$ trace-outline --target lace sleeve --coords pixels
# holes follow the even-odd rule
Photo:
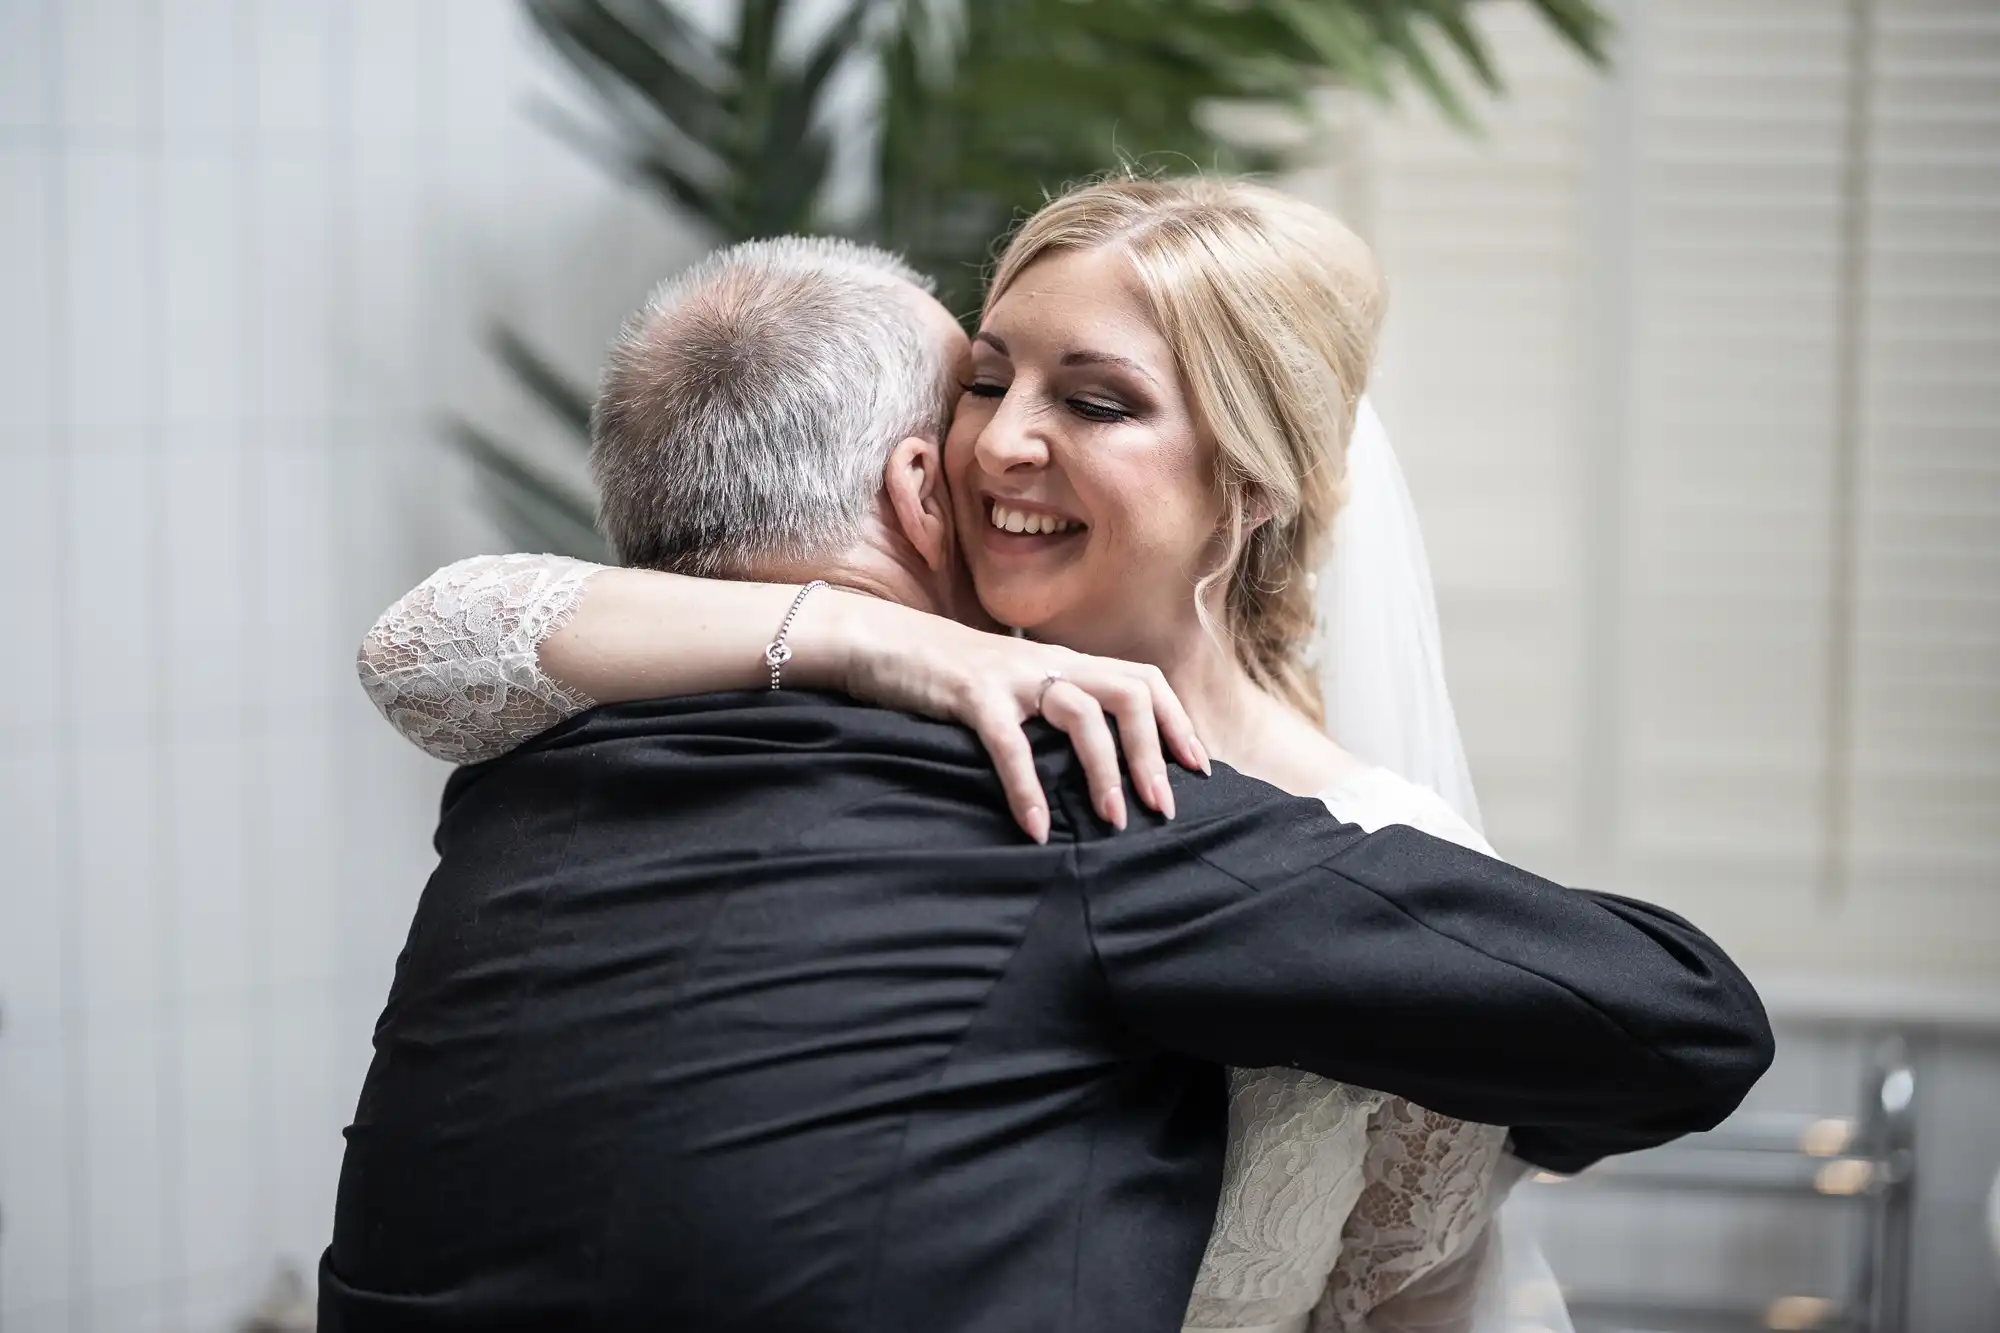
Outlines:
[[[1516,1328],[1513,1305],[1496,1286],[1505,1280],[1498,1248],[1500,1219],[1496,1217],[1483,1227],[1462,1251],[1416,1278],[1395,1295],[1364,1313],[1362,1327],[1369,1333],[1498,1333]],[[1553,1325],[1567,1329],[1566,1319]]]
[[[1472,1328],[1482,1283],[1475,1273],[1490,1248],[1480,1243],[1504,1193],[1495,1180],[1506,1138],[1505,1128],[1467,1123],[1432,1112],[1400,1098],[1388,1098],[1370,1119],[1361,1193],[1344,1226],[1340,1253],[1316,1316],[1316,1329],[1346,1333],[1417,1326],[1438,1333],[1458,1333]],[[1422,1308],[1406,1311],[1413,1320],[1392,1316],[1394,1306],[1411,1302]],[[1462,1270],[1450,1280],[1441,1280],[1447,1267]]]
[[[1361,1192],[1344,1224],[1339,1255],[1314,1316],[1315,1333],[1388,1333],[1419,1329],[1429,1333],[1469,1333],[1475,1326],[1495,1249],[1489,1242],[1491,1218],[1512,1182],[1501,1170],[1507,1129],[1456,1120],[1393,1096],[1379,1102],[1368,1123]],[[1436,794],[1378,770],[1367,779],[1328,794],[1334,813],[1371,829],[1387,823],[1405,824],[1490,855],[1493,849]]]
[[[566,621],[579,603],[584,585],[603,566],[553,555],[478,556],[441,568],[390,607],[365,636],[356,659],[361,684],[385,719],[409,740],[436,758],[462,764],[494,758],[569,716],[594,706],[594,700],[553,680],[539,668],[538,645]]]

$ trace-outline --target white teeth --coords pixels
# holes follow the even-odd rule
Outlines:
[[[990,509],[990,521],[994,527],[1011,533],[1034,535],[1066,531],[1078,526],[1071,521],[1051,514],[1030,512],[1011,508],[996,502]]]

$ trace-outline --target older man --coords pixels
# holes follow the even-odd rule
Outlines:
[[[333,1240],[322,1265],[322,1327],[331,1330],[501,1328],[853,1331],[1178,1329],[1215,1208],[1227,1122],[1221,1066],[1292,1065],[1512,1130],[1517,1153],[1559,1171],[1711,1123],[1732,1108],[1769,1059],[1769,1032],[1749,986],[1714,944],[1669,912],[1568,889],[1402,827],[1369,835],[1229,770],[1174,784],[1180,816],[1107,835],[1067,746],[1040,736],[1036,769],[1052,797],[1046,845],[1019,838],[971,734],[904,714],[789,688],[600,706],[450,780],[437,840],[442,862],[422,895],[349,1138]],[[727,251],[673,287],[620,341],[598,413],[595,455],[608,534],[630,563],[786,583],[818,578],[924,610],[970,613],[938,467],[941,389],[963,337],[894,257],[829,243],[780,242]],[[405,704],[459,755],[479,753],[481,723],[414,689]],[[594,690],[587,652],[559,666],[575,691]],[[378,697],[399,697],[392,662],[375,662]],[[717,664],[715,684],[744,681],[735,661]]]

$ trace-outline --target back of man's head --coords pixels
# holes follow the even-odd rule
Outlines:
[[[891,450],[905,437],[942,438],[951,366],[918,306],[930,283],[889,252],[826,238],[782,238],[730,246],[663,285],[627,326],[613,348],[592,420],[592,471],[600,491],[600,524],[618,559],[626,565],[708,575],[739,575],[844,549],[858,537],[876,501]]]

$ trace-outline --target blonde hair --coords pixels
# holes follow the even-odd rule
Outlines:
[[[1227,514],[1223,558],[1195,587],[1197,612],[1207,629],[1227,639],[1250,678],[1323,724],[1321,692],[1306,659],[1315,624],[1314,572],[1323,560],[1344,489],[1346,449],[1373,360],[1385,301],[1381,276],[1369,248],[1338,220],[1308,203],[1244,180],[1209,178],[1149,179],[1127,176],[1081,186],[1048,203],[1021,226],[999,260],[987,297],[988,308],[1034,263],[1056,253],[1112,247],[1124,256],[1176,361],[1198,420],[1216,445],[1215,480]],[[1208,606],[1214,588],[1226,581],[1219,627]]]

